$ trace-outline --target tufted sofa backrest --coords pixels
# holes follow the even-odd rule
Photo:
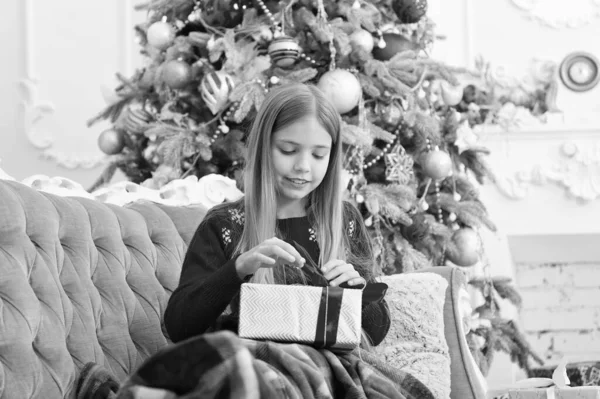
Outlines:
[[[138,202],[121,207],[79,197],[62,197],[37,191],[20,183],[0,180],[0,398],[72,398],[74,394],[78,372],[88,361],[103,365],[122,380],[151,355],[168,343],[161,320],[169,297],[178,284],[181,266],[189,241],[207,209],[201,207],[171,207],[148,202]]]

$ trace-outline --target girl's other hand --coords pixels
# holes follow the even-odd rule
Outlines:
[[[260,267],[267,267],[271,268],[280,265],[293,265],[297,267],[303,267],[306,261],[294,247],[281,239],[274,237],[265,241],[240,255],[236,260],[235,265],[239,276],[243,279],[249,275],[254,274]]]
[[[354,286],[366,284],[366,282],[354,268],[352,265],[340,260],[331,260],[322,267],[322,271],[325,277],[329,282],[330,286],[339,286],[340,284],[347,283],[351,286]]]

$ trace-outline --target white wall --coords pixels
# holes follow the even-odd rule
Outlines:
[[[0,20],[0,45],[3,50],[3,64],[0,76],[0,108],[2,112],[0,119],[0,168],[19,180],[34,174],[68,177],[87,186],[101,173],[102,154],[97,148],[96,139],[106,124],[87,128],[86,122],[104,108],[105,102],[101,93],[101,86],[115,87],[115,72],[129,74],[140,61],[133,34],[133,25],[144,18],[143,13],[134,11],[134,4],[132,0],[90,1],[62,0],[45,1],[33,0],[4,0]]]

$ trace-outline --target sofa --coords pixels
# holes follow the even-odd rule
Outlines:
[[[65,196],[47,192],[17,181],[0,180],[0,399],[49,398],[74,398],[78,373],[87,362],[94,362],[104,366],[122,381],[153,354],[170,343],[162,319],[169,296],[177,286],[182,261],[188,244],[207,207],[202,205],[174,206],[141,199],[122,205],[111,204],[81,195]],[[450,358],[450,398],[455,399],[485,398],[485,385],[468,350],[459,303],[459,294],[466,284],[466,277],[459,268],[444,266],[421,271],[440,275],[448,282],[443,305],[443,330]]]

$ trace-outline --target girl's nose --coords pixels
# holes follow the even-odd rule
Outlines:
[[[296,160],[295,165],[295,170],[300,171],[308,171],[310,168],[308,157],[302,155]]]

